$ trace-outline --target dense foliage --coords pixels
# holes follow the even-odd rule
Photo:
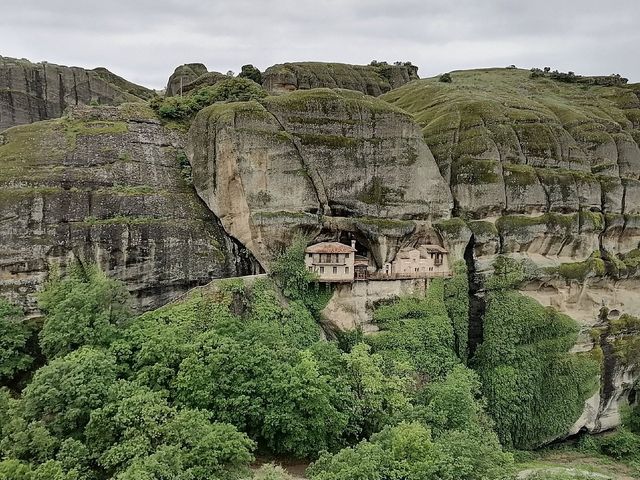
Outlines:
[[[151,101],[151,106],[161,117],[171,120],[180,120],[189,118],[204,108],[218,102],[230,102],[247,101],[262,98],[267,95],[265,90],[252,79],[237,77],[221,81],[211,86],[206,86],[196,90],[184,96],[158,97]]]
[[[588,355],[569,355],[569,350],[575,343],[579,329],[577,323],[568,316],[560,314],[551,308],[545,308],[535,301],[509,288],[524,279],[526,272],[521,263],[500,260],[496,267],[496,275],[486,284],[494,290],[489,293],[484,320],[484,340],[476,352],[475,364],[480,375],[490,414],[496,423],[496,429],[503,444],[520,448],[534,448],[564,433],[580,415],[586,399],[596,391],[599,371],[598,363]]]
[[[453,277],[447,280],[445,284],[445,304],[453,326],[454,334],[454,342],[455,350],[459,357],[465,362],[467,361],[468,353],[469,319],[469,284],[466,265],[464,261],[458,261],[453,266]]]
[[[3,300],[0,300],[0,385],[12,379],[18,374],[27,370],[31,365],[34,359],[29,352],[28,345],[29,340],[33,333],[33,329],[28,322],[24,320],[22,312],[19,308],[15,307]]]
[[[131,313],[123,284],[106,278],[96,267],[74,267],[65,278],[53,277],[39,299],[46,316],[35,350],[28,339],[34,337],[18,309],[2,303],[0,310],[6,352],[2,358],[4,380],[29,368],[40,348],[47,355],[24,389],[0,390],[0,479],[126,480],[215,478],[230,479],[249,478],[254,453],[315,459],[307,474],[313,479],[511,479],[514,459],[500,445],[533,448],[561,433],[580,415],[583,402],[595,386],[597,366],[589,357],[568,354],[577,334],[575,322],[510,289],[528,275],[526,265],[499,259],[488,298],[484,341],[472,362],[478,373],[465,366],[468,307],[466,266],[458,264],[452,279],[433,279],[425,295],[403,297],[375,308],[374,318],[381,330],[377,335],[345,334],[337,341],[323,340],[318,315],[332,291],[319,288],[316,277],[303,268],[304,239],[299,239],[274,262],[270,278],[224,280],[194,291],[182,300],[136,317]],[[624,431],[597,446],[599,452],[618,458],[632,457],[637,444],[640,414],[633,410]],[[287,480],[287,474],[271,464],[252,473],[255,479]]]

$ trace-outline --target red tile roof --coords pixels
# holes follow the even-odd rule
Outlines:
[[[351,253],[357,250],[348,245],[343,244],[338,242],[322,242],[317,244],[312,245],[306,248],[305,253],[330,253],[334,254],[339,253]]]

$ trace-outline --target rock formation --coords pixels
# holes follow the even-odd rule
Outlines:
[[[201,202],[187,181],[190,171],[183,153],[183,134],[164,128],[148,108],[141,104],[127,104],[120,107],[76,107],[64,118],[9,129],[0,135],[0,279],[0,294],[31,309],[35,306],[33,294],[42,283],[51,268],[63,268],[72,259],[97,262],[108,274],[124,281],[134,295],[139,308],[147,309],[159,306],[190,288],[215,278],[232,276],[250,271],[249,255],[227,237],[215,217]]]
[[[151,91],[127,81],[103,68],[91,70],[75,67],[68,67],[45,63],[34,64],[26,60],[21,60],[0,56],[0,131],[10,127],[60,117],[68,106],[95,103],[103,105],[117,105],[122,103],[139,101],[150,97]]]
[[[263,85],[271,94],[278,94],[300,89],[329,88],[339,88],[359,91],[368,95],[378,96],[418,78],[417,68],[409,63],[390,65],[383,63],[377,63],[370,65],[352,65],[337,63],[306,62],[280,64],[269,67],[263,74]]]
[[[640,314],[640,304],[637,300],[640,233],[640,86],[599,80],[591,82],[569,83],[548,78],[531,76],[527,71],[506,69],[451,72],[452,83],[439,82],[437,78],[421,80],[385,94],[383,99],[412,113],[422,128],[424,137],[452,191],[455,204],[454,215],[465,218],[466,222],[448,240],[458,246],[471,245],[476,272],[488,272],[496,254],[507,254],[527,261],[536,271],[534,279],[524,286],[524,293],[573,317],[583,328],[577,351],[604,351],[602,389],[586,405],[585,412],[572,430],[601,431],[619,423],[619,405],[624,404],[637,375],[635,366],[622,364],[611,349],[606,349],[610,320],[601,318],[602,305],[619,313]],[[594,328],[604,332],[593,338]]]
[[[64,266],[73,258],[96,261],[112,275],[126,282],[142,309],[159,305],[189,288],[217,278],[253,272],[264,266],[299,232],[320,241],[355,239],[379,267],[393,259],[400,247],[436,241],[445,243],[453,260],[465,258],[474,286],[500,253],[524,260],[532,273],[522,292],[575,318],[583,328],[575,350],[603,355],[602,386],[572,430],[600,431],[619,422],[619,411],[637,378],[636,366],[615,356],[617,342],[640,335],[630,327],[617,327],[615,320],[625,313],[639,315],[640,253],[640,86],[599,81],[570,83],[509,68],[451,73],[451,84],[432,79],[418,80],[415,66],[376,64],[367,66],[315,63],[273,65],[263,75],[263,86],[274,95],[258,101],[215,104],[201,111],[190,125],[164,126],[143,103],[127,103],[118,107],[76,107],[64,118],[6,130],[0,137],[0,294],[33,308],[33,294],[53,266]],[[93,102],[118,104],[147,97],[146,91],[102,69],[87,70],[0,59],[0,127],[60,116],[67,106]],[[325,311],[339,327],[359,326],[366,330],[372,300],[421,290],[409,281],[385,289],[340,287]],[[199,64],[180,65],[168,81],[167,96],[184,93],[227,77]],[[480,314],[469,330],[482,330]],[[481,295],[471,297],[481,306]]]
[[[170,77],[164,94],[169,97],[186,93],[205,86],[213,85],[222,80],[229,78],[227,75],[217,72],[209,72],[204,64],[197,63],[187,64],[177,67],[174,72]]]
[[[450,194],[416,125],[406,113],[381,101],[347,90],[315,89],[256,101],[214,105],[198,113],[190,132],[189,155],[193,168],[194,184],[201,197],[219,218],[227,231],[249,249],[264,265],[297,232],[339,236],[341,232],[352,232],[371,251],[380,266],[394,256],[400,241],[417,230],[417,226],[448,217],[451,207]]]

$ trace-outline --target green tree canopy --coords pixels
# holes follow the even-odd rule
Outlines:
[[[84,345],[95,346],[106,346],[114,339],[117,327],[132,317],[129,305],[129,293],[121,282],[110,279],[95,265],[84,266],[77,264],[64,279],[54,277],[47,284],[39,296],[39,304],[46,316],[44,325],[40,334],[40,345],[43,352],[49,359],[64,355]]]
[[[5,301],[0,298],[0,386],[11,380],[17,373],[27,371],[34,361],[33,356],[29,353],[28,342],[33,333],[33,328],[27,323],[21,310]]]

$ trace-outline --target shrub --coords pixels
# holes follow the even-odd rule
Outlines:
[[[442,82],[446,83],[450,83],[452,82],[452,78],[450,74],[451,73],[444,73],[439,77],[439,81]]]
[[[187,119],[206,107],[218,102],[234,102],[254,100],[262,98],[267,95],[260,85],[253,81],[247,78],[236,77],[221,81],[212,86],[206,86],[194,91],[183,97],[177,96],[164,98],[163,101],[153,100],[150,104],[157,112],[160,116],[167,119],[180,120]]]

